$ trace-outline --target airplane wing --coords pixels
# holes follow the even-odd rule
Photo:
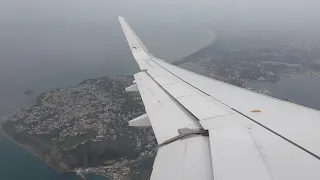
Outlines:
[[[152,126],[159,146],[158,152],[155,160],[151,180],[165,179],[186,180],[202,179],[229,180],[299,180],[303,179],[320,180],[320,112],[309,108],[260,94],[197,74],[173,65],[155,57],[150,53],[122,16],[119,20],[133,55],[141,70],[134,75],[135,79],[134,84],[125,90],[130,91],[139,91],[146,109],[146,114],[128,122],[133,126]]]

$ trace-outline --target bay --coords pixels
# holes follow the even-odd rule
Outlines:
[[[319,94],[320,86],[320,77],[308,75],[302,75],[297,77],[285,76],[281,76],[279,82],[275,83],[263,81],[249,82],[248,87],[261,90],[266,89],[271,91],[273,96],[280,99],[288,100],[301,105],[320,110],[320,98]]]

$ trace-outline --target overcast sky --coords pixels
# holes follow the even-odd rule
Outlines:
[[[137,66],[133,59],[115,16],[124,16],[132,26],[151,52],[158,57],[171,61],[181,58],[198,50],[212,41],[212,32],[224,30],[234,31],[258,29],[262,30],[274,29],[286,32],[312,30],[318,38],[320,6],[320,0],[0,0],[0,95],[1,103],[7,104],[15,98],[19,102],[24,90],[31,88],[39,91],[74,84],[84,79],[101,76],[113,76],[119,74],[132,74],[138,71]]]
[[[287,33],[298,30],[312,30],[318,32],[320,24],[320,1],[315,0],[193,0],[75,0],[0,0],[0,53],[10,53],[14,55],[21,53],[36,54],[38,58],[59,61],[66,61],[61,56],[71,54],[86,54],[81,58],[76,56],[68,57],[77,61],[85,61],[93,54],[100,54],[110,61],[124,58],[119,56],[123,51],[124,39],[115,16],[124,16],[133,27],[137,33],[153,53],[161,58],[165,58],[171,61],[185,56],[196,51],[211,42],[212,32],[218,30],[258,29],[266,30],[271,29],[281,30]],[[0,61],[4,59],[21,59],[21,57],[0,57]]]
[[[0,18],[6,20],[37,20],[68,21],[104,21],[109,20],[118,15],[126,16],[127,18],[138,19],[145,21],[150,21],[153,19],[156,21],[196,21],[209,22],[213,21],[246,22],[253,22],[257,23],[264,22],[269,23],[274,22],[278,22],[294,24],[319,22],[319,13],[320,1],[316,0],[200,0],[196,1],[192,0],[156,0],[154,1],[142,0],[53,0],[0,0]]]

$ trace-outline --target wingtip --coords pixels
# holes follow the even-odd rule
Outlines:
[[[124,33],[128,43],[131,49],[133,46],[137,46],[142,47],[137,51],[132,51],[133,54],[147,54],[152,55],[150,54],[149,54],[148,50],[137,35],[135,33],[128,23],[127,22],[122,16],[118,16],[118,19]]]
[[[117,16],[117,19],[120,20],[124,20],[124,17],[120,16]]]

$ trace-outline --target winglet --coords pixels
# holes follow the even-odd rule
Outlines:
[[[134,56],[140,54],[140,55],[144,54],[148,55],[148,50],[145,46],[140,39],[132,29],[125,19],[122,17],[118,16],[118,20],[119,20],[121,26],[126,38],[132,52]]]

